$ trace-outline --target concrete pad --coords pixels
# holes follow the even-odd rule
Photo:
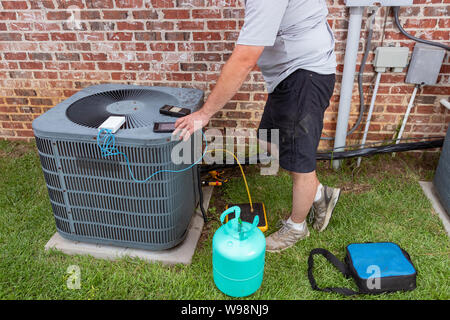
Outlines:
[[[436,191],[432,182],[423,181],[419,181],[419,183],[428,199],[430,200],[434,209],[438,214],[443,223],[445,229],[449,237],[450,235],[450,218],[440,201]]]
[[[168,250],[158,251],[154,251],[97,244],[87,243],[69,240],[62,237],[56,232],[45,246],[45,250],[55,249],[70,255],[88,255],[102,259],[115,260],[124,257],[136,257],[149,262],[161,262],[165,264],[171,265],[180,263],[188,265],[190,264],[203,228],[204,222],[200,208],[197,208],[192,218],[188,229],[188,233],[184,241],[177,246]],[[209,186],[203,188],[204,197],[203,206],[207,211],[214,187]]]

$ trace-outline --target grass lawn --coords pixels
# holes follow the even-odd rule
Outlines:
[[[319,164],[318,172],[323,184],[341,187],[343,192],[328,229],[321,234],[310,228],[312,236],[280,254],[267,254],[264,279],[261,289],[247,299],[450,299],[450,271],[449,266],[450,242],[439,219],[418,184],[419,179],[431,180],[437,159],[418,160],[400,155],[393,159],[389,154],[364,160],[360,169],[354,169],[354,160],[348,161],[338,173],[328,168],[329,164],[325,162]],[[211,248],[212,236],[220,224],[213,219],[205,227],[191,266],[166,266],[159,264],[151,264],[135,259],[123,259],[115,262],[100,260],[85,256],[68,256],[56,251],[46,252],[43,247],[55,232],[54,221],[39,161],[33,144],[0,141],[0,299],[230,299],[215,288],[212,277]],[[390,241],[397,243],[409,252],[418,271],[417,289],[411,292],[346,298],[333,294],[312,291],[307,278],[307,259],[310,249],[324,247],[343,259],[345,245],[354,242]],[[290,178],[283,170],[276,176],[260,176],[258,166],[245,169],[254,202],[264,201],[269,217],[269,234],[274,231],[277,220],[288,215],[291,204]],[[216,188],[210,205],[209,216],[217,218],[228,202],[247,202],[244,186],[237,170],[227,172],[234,177],[224,188]],[[319,286],[342,286],[357,289],[351,280],[345,279],[323,258],[317,258],[315,275]],[[66,287],[67,267],[77,264],[81,271],[81,290],[71,290]]]

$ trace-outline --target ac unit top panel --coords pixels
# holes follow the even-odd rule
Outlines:
[[[92,141],[98,134],[98,127],[111,116],[125,116],[126,122],[116,134],[117,142],[131,142],[141,144],[153,144],[165,143],[171,138],[171,133],[153,133],[153,126],[155,122],[175,122],[176,118],[160,114],[159,109],[166,104],[190,109],[194,111],[201,107],[203,100],[203,91],[196,89],[165,87],[148,87],[131,85],[111,84],[90,86],[80,91],[43,114],[33,121],[33,128],[35,135],[41,137],[65,139],[80,139]]]

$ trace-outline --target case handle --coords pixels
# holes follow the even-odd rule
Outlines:
[[[260,216],[256,215],[253,221],[252,225],[255,229],[258,225],[259,223],[259,217]]]
[[[227,215],[234,212],[235,214],[235,219],[239,219],[241,210],[240,207],[236,206],[232,206],[234,207],[229,208],[222,213],[220,217],[221,224],[223,224],[224,221]]]

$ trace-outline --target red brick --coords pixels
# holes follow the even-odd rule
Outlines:
[[[144,0],[115,0],[116,6],[118,8],[143,8],[144,6]]]
[[[69,11],[52,11],[47,13],[47,19],[50,20],[68,20],[72,15],[73,14]]]
[[[150,64],[148,63],[135,62],[133,63],[125,63],[125,70],[140,71],[146,71],[150,70]]]
[[[103,19],[108,20],[124,20],[128,18],[128,11],[122,11],[124,10],[116,11],[117,10],[111,11],[107,10],[103,10],[102,12],[103,16]]]
[[[33,74],[34,78],[39,79],[56,79],[58,78],[58,74],[57,72],[41,71],[34,71]]]
[[[14,12],[0,11],[0,20],[16,20],[17,16],[16,18],[16,13]]]
[[[211,41],[222,40],[222,37],[220,33],[218,32],[194,32],[193,35],[193,40],[196,41]]]
[[[0,33],[0,41],[18,41],[22,40],[22,34],[18,33]]]
[[[43,41],[47,41],[51,38],[50,37],[48,33],[26,33],[25,36],[25,40],[30,41],[39,41],[37,42]]]
[[[203,30],[204,28],[204,22],[200,21],[196,21],[192,20],[194,21],[181,21],[177,22],[177,29],[180,30]]]
[[[437,24],[438,19],[433,19],[415,18],[408,18],[405,23],[402,24],[405,29],[410,28],[420,29],[429,28],[435,28]]]
[[[230,20],[216,20],[212,21],[207,21],[207,28],[210,30],[232,30],[236,29],[236,21]]]
[[[76,41],[77,39],[76,33],[51,33],[51,37],[52,41]]]
[[[26,52],[5,52],[4,55],[6,60],[25,60],[27,59],[27,55]]]
[[[80,59],[80,54],[76,53],[56,53],[55,56],[56,56],[56,60],[65,61],[79,61]]]
[[[26,1],[1,1],[2,5],[3,5],[3,9],[8,10],[19,10],[28,9],[28,5]]]
[[[144,24],[141,22],[117,22],[117,26],[118,30],[144,30]]]
[[[22,137],[34,137],[34,134],[32,130],[19,130],[15,131],[17,134],[17,136]],[[30,119],[29,121],[31,121]]]
[[[189,19],[190,17],[190,11],[188,10],[162,10],[163,14],[165,19]]]
[[[75,70],[95,70],[95,63],[89,62],[71,62],[70,65],[70,69]]]
[[[222,17],[222,14],[220,9],[193,9],[192,12],[192,18],[197,19],[217,19]]]
[[[122,64],[121,63],[111,62],[98,62],[98,66],[100,70],[122,70],[123,68]]]
[[[424,8],[424,15],[427,16],[444,16],[448,18],[448,17],[450,14],[450,6],[430,6]]]
[[[156,11],[154,10],[142,10],[138,11],[134,11],[132,12],[134,20],[135,19],[146,19],[144,20],[153,19],[158,19],[158,15]]]
[[[86,7],[89,8],[114,8],[114,4],[113,0],[86,0]]]
[[[169,81],[191,81],[192,79],[192,74],[188,73],[170,73],[166,74],[166,79]]]
[[[175,49],[175,44],[173,43],[164,43],[160,42],[162,43],[151,43],[150,46],[151,50],[156,51],[174,51]]]
[[[84,10],[79,12],[80,16],[79,16],[81,20],[92,20],[101,19],[101,15],[100,11],[86,11]]]
[[[33,24],[29,22],[12,22],[10,23],[9,24],[9,30],[12,31],[33,31]]]
[[[146,43],[140,42],[133,42],[129,43],[122,43],[121,46],[121,50],[126,51],[145,51],[147,50],[147,46]]]
[[[149,30],[173,30],[174,28],[174,23],[169,21],[148,21],[146,24],[146,29]]]
[[[154,8],[171,8],[175,7],[175,0],[150,0],[151,7]],[[177,6],[181,6],[178,3],[177,1]]]
[[[31,61],[27,62],[20,62],[20,68],[23,69],[43,69],[43,65],[42,62],[34,62]]]
[[[136,75],[135,73],[131,73],[120,72],[116,73],[112,73],[111,76],[112,80],[121,80],[125,81],[136,80]]]
[[[111,41],[131,41],[133,38],[133,34],[129,32],[115,32],[113,33],[108,33],[107,35],[107,39]]]
[[[52,0],[28,0],[29,3],[30,1],[31,9],[40,9],[44,8],[49,9],[54,9],[55,7]]]

